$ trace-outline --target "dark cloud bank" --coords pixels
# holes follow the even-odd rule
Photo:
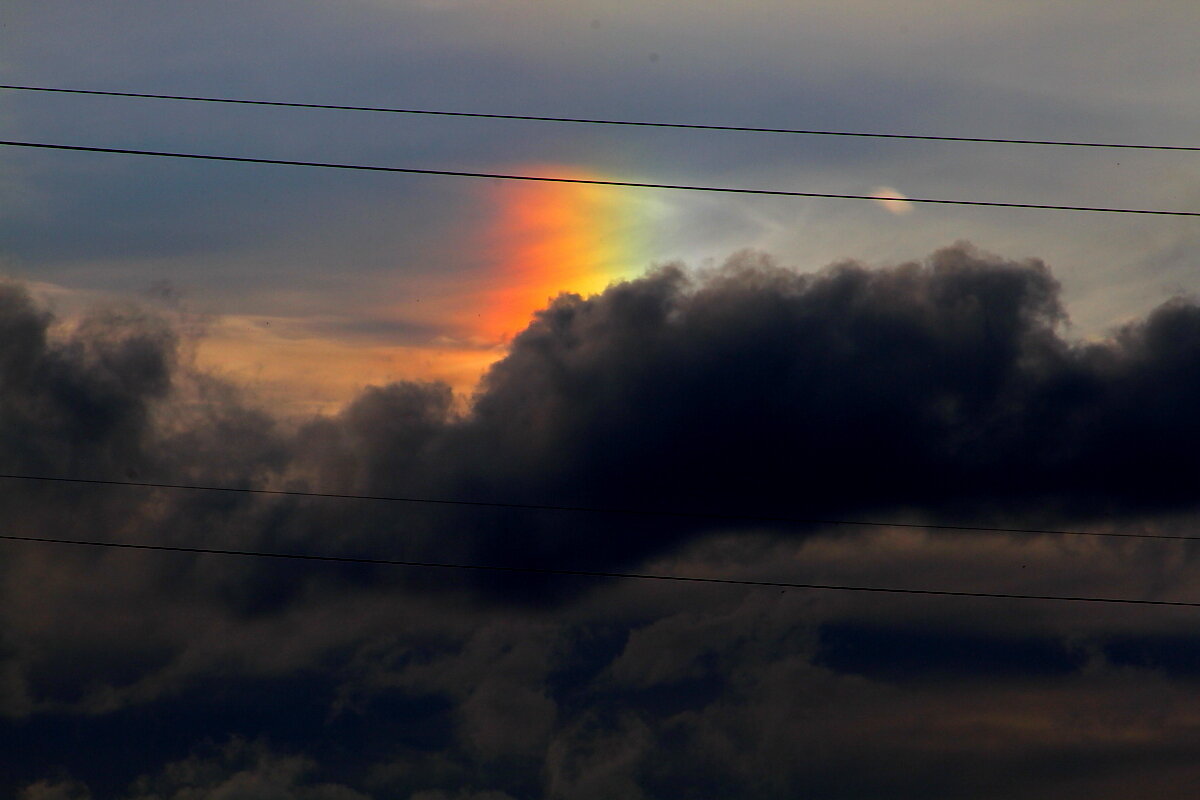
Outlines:
[[[0,633],[0,791],[26,798],[342,798],[705,797],[1121,797],[1134,790],[1181,798],[1195,785],[1200,709],[1193,696],[1200,651],[1186,617],[1134,617],[1107,610],[834,598],[793,593],[570,582],[5,543],[0,570],[4,625]],[[1170,526],[1197,512],[1200,463],[1200,306],[1177,299],[1093,344],[1067,340],[1058,283],[1039,261],[1011,262],[955,245],[920,263],[879,270],[848,263],[803,276],[750,252],[701,277],[669,266],[587,300],[563,295],[517,338],[463,413],[445,386],[405,383],[368,389],[337,417],[284,421],[188,366],[173,326],[138,309],[108,309],[64,330],[17,285],[0,288],[0,472],[426,497],[786,516]],[[1020,591],[1177,596],[1195,588],[1190,547],[1084,540],[843,532],[683,520],[5,482],[0,507],[10,534],[596,569],[646,565],[714,574]]]

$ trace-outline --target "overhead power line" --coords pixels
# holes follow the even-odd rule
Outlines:
[[[1165,534],[1005,527],[813,518],[669,510],[542,504],[386,495],[376,495],[170,483],[12,474],[0,474],[0,480],[11,480],[94,485],[108,487],[132,487],[326,499],[457,506],[518,510],[633,516],[713,521],[816,526],[851,526],[970,532],[1076,536],[1198,541],[1200,537]]]
[[[7,535],[0,535],[0,540],[18,542],[69,545],[196,554],[218,555],[436,569],[482,571],[615,579],[627,579],[717,584],[769,588],[877,593],[969,598],[980,598],[1200,608],[1200,602],[1160,600],[1132,598],[990,592],[791,582],[697,576],[524,566],[472,564],[260,551],[192,547]]]
[[[748,195],[883,201],[906,201],[911,203],[967,206],[1168,216],[1200,217],[1200,211],[1151,210],[1127,208],[922,198],[762,189],[607,180],[464,171],[307,161],[115,148],[16,141],[0,141],[2,146],[212,161],[395,173],[567,184],[689,191]]]
[[[243,105],[399,114],[613,126],[816,136],[1028,145],[1176,151],[1200,151],[1200,146],[1157,145],[1084,141],[1024,139],[843,131],[628,120],[508,114],[387,107],[326,104],[195,96],[11,85],[0,85],[0,89],[69,94]]]

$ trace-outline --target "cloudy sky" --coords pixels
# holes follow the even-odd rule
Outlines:
[[[658,514],[609,514],[0,480],[6,535],[159,545],[977,593],[1200,601],[1196,546],[1185,540],[1199,518],[1200,228],[1193,218],[719,194],[329,170],[0,147],[0,474],[652,511]],[[0,794],[28,800],[520,800],[524,798],[1192,798],[1200,772],[1198,608],[790,589],[435,570],[8,542],[0,547]],[[1199,6],[1190,2],[712,2],[497,0],[194,3],[17,1],[0,6],[0,84],[489,113],[951,136],[1196,145]],[[864,195],[1200,211],[1200,160],[1195,153],[653,129],[242,106],[0,90],[3,140],[447,170]],[[1011,534],[915,527],[920,524],[1094,531],[1140,537]],[[765,521],[780,518],[905,523],[869,526]]]

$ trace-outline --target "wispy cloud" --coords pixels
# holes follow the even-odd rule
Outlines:
[[[913,204],[907,200],[907,196],[894,188],[886,186],[879,186],[872,190],[871,194],[879,205],[889,212],[898,216],[904,216],[910,214],[914,208]]]

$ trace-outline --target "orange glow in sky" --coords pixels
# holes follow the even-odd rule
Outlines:
[[[546,306],[548,301],[563,291],[587,295],[600,292],[611,283],[645,270],[645,247],[639,232],[645,227],[628,189],[589,185],[529,182],[512,182],[489,187],[497,209],[495,220],[484,240],[488,251],[481,256],[488,263],[476,308],[468,325],[479,339],[503,342],[526,327],[535,311]],[[595,174],[556,166],[534,165],[519,168],[526,174],[568,178],[603,179]]]
[[[647,236],[655,205],[631,189],[580,184],[532,182],[498,182],[486,185],[484,198],[491,208],[491,220],[479,234],[465,234],[458,246],[473,249],[478,268],[449,277],[435,273],[419,276],[397,292],[407,299],[372,310],[444,329],[445,335],[428,342],[399,346],[380,341],[345,339],[307,328],[304,319],[255,319],[230,316],[211,326],[198,349],[197,361],[276,404],[287,402],[289,411],[297,414],[334,412],[366,386],[397,380],[433,380],[446,382],[462,395],[468,395],[488,366],[504,356],[509,340],[530,324],[534,313],[563,291],[589,296],[622,279],[640,274],[651,264]],[[605,179],[598,174],[550,165],[522,165],[510,171],[556,177]]]

